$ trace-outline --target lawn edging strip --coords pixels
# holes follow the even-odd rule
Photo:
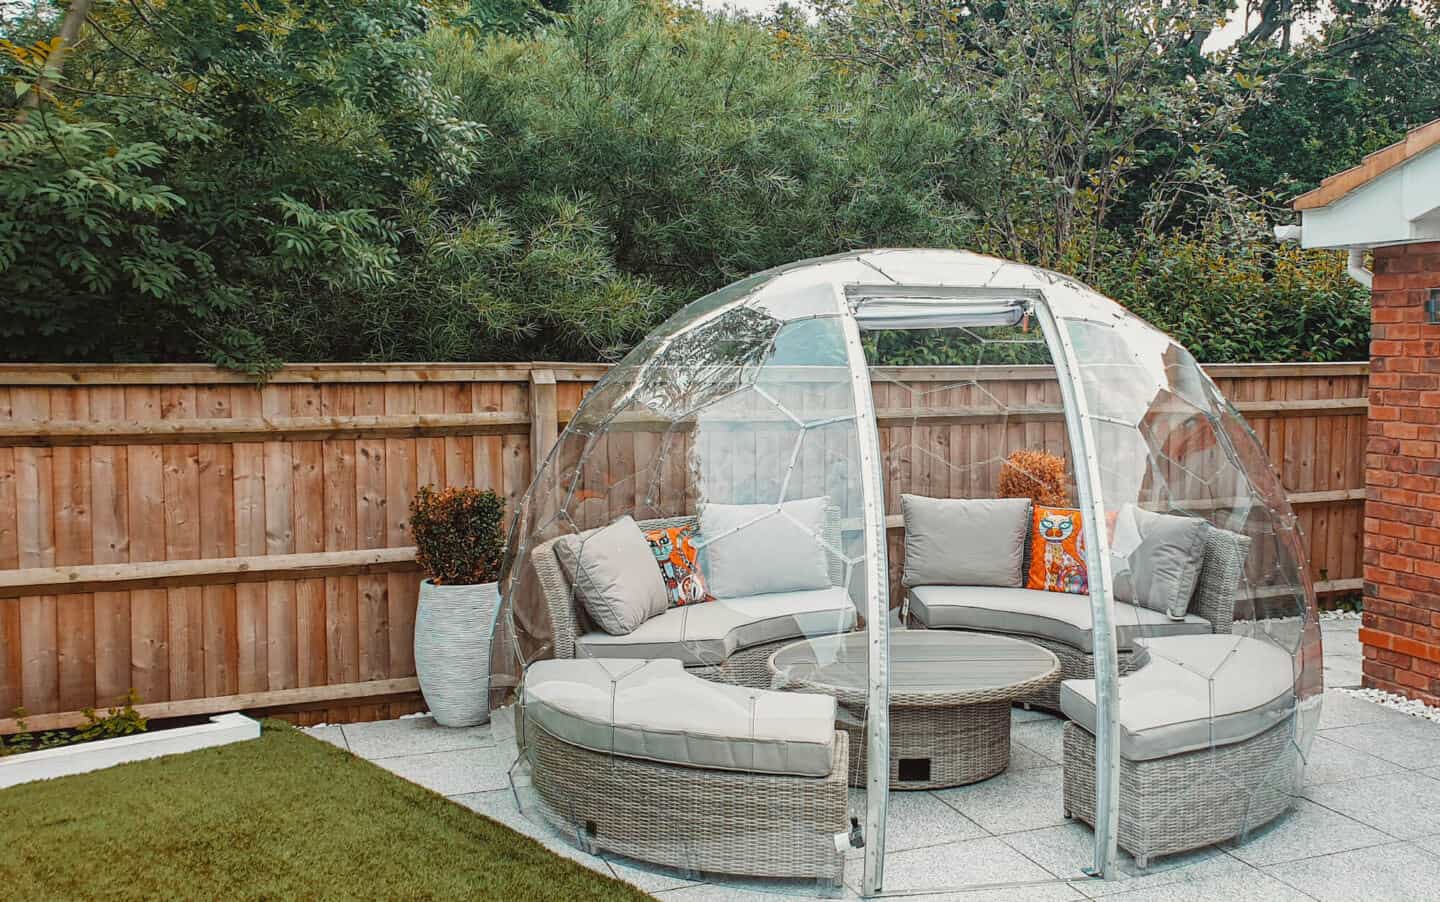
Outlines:
[[[131,762],[260,738],[260,722],[234,712],[211,717],[208,723],[178,727],[55,748],[38,750],[0,758],[0,789],[28,782],[88,772]]]

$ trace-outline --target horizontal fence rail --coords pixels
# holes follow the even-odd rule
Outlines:
[[[406,525],[410,498],[424,484],[494,488],[513,507],[605,365],[539,364],[305,364],[286,366],[261,386],[245,375],[198,365],[0,365],[0,734],[20,729],[13,711],[23,707],[30,730],[80,723],[80,708],[112,705],[134,688],[148,717],[178,717],[241,709],[289,711],[302,720],[381,718],[420,709],[411,645],[419,578]],[[1319,589],[1330,592],[1359,590],[1367,368],[1364,364],[1216,365],[1206,369],[1252,423],[1296,508]],[[874,368],[872,372],[883,447],[896,458],[887,467],[887,507],[897,511],[900,491],[935,492],[940,465],[979,450],[995,460],[1009,446],[1063,446],[1063,418],[1048,366]],[[990,409],[945,395],[956,378],[983,382],[1000,404]],[[888,518],[893,562],[903,541],[898,515]]]

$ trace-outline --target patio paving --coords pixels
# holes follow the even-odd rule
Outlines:
[[[1440,884],[1440,726],[1332,690],[1359,682],[1358,620],[1325,621],[1327,694],[1303,794],[1290,813],[1240,844],[1231,843],[1157,860],[1143,873],[1122,853],[1121,876],[1111,881],[1085,880],[1078,871],[1090,858],[1093,836],[1085,825],[1065,821],[1060,811],[1059,719],[1036,712],[1014,712],[1012,768],[1002,776],[970,786],[931,792],[892,793],[886,891],[938,890],[905,898],[965,902],[1039,902],[1103,897],[1121,902],[1234,899],[1338,902],[1425,898]],[[563,856],[620,878],[664,900],[765,900],[858,896],[863,853],[848,854],[844,890],[824,890],[813,883],[700,877],[611,856],[584,853],[553,828],[520,812],[506,777],[509,756],[503,725],[446,731],[424,716],[393,721],[310,728],[308,732],[536,839]]]

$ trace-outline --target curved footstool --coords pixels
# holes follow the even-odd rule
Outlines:
[[[1289,652],[1268,642],[1237,636],[1206,635],[1137,640],[1136,658],[1144,665],[1120,680],[1120,752],[1119,843],[1143,869],[1151,857],[1176,853],[1246,835],[1286,811],[1298,790],[1302,757],[1295,739],[1294,670]],[[1093,680],[1066,680],[1061,687],[1061,708],[1070,720],[1064,728],[1064,806],[1067,813],[1093,826],[1095,818],[1095,686]]]
[[[812,878],[840,884],[844,857],[835,836],[847,832],[847,738],[835,729],[835,701],[825,696],[777,692],[712,682],[687,673],[679,660],[571,659],[535,662],[527,671],[521,696],[520,741],[546,814],[593,848],[684,870],[767,877]]]

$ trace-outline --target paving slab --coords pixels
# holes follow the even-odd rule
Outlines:
[[[951,807],[930,791],[892,791],[889,795],[887,826],[887,850],[897,851],[987,836],[987,831]],[[852,811],[863,810],[864,792],[852,790]],[[847,851],[847,857],[863,857],[863,849],[851,849]]]
[[[1356,725],[1401,719],[1408,716],[1399,712],[1343,692],[1327,691],[1324,695],[1318,729],[1322,731]]]
[[[796,885],[772,884],[767,887],[756,888],[726,884],[703,883],[652,893],[657,899],[678,902],[774,902],[778,899],[789,898],[854,898],[854,894],[844,890],[829,890],[813,885]]]
[[[1043,756],[1055,764],[1061,764],[1063,760],[1063,736],[1064,720],[1054,717],[1012,724],[1012,743],[1018,743]]]
[[[1440,835],[1434,836],[1423,837],[1413,841],[1414,845],[1440,858]]]
[[[351,751],[369,761],[381,758],[491,746],[495,745],[489,724],[464,728],[449,728],[438,725],[430,716],[401,718],[395,720],[350,724],[342,728]]]
[[[1053,719],[1056,715],[1040,709],[1029,709],[1019,706],[1012,707],[1012,723],[1017,723],[1035,720]]]
[[[1325,738],[1408,768],[1418,769],[1432,767],[1440,758],[1440,724],[1420,718],[1401,715],[1400,719],[1336,728],[1322,731]]]
[[[1086,880],[1070,884],[1087,897],[1097,898],[1187,879],[1197,879],[1226,871],[1244,869],[1245,865],[1214,846],[1186,853],[1154,859],[1147,869],[1138,869],[1131,856],[1121,851],[1115,877],[1110,880]],[[1093,862],[1094,835],[1089,827],[1079,822],[1071,822],[1061,826],[1006,834],[999,839],[1056,877],[1073,878]]]
[[[1017,771],[1035,768],[1053,767],[1060,763],[1032,749],[1016,740],[1012,739],[1008,771]]]
[[[508,788],[506,769],[509,763],[498,749],[487,747],[376,758],[374,763],[406,779],[426,787],[442,795],[449,796]]]
[[[1253,832],[1243,841],[1232,841],[1224,845],[1230,855],[1253,866],[1266,866],[1321,855],[1325,855],[1393,842],[1391,836],[1328,808],[1302,798],[1295,801],[1290,811],[1283,817]]]
[[[1440,859],[1408,843],[1392,844],[1296,861],[1264,868],[1266,873],[1304,892],[1320,902],[1387,902],[1391,900],[1412,900],[1433,899],[1440,884]]]
[[[1183,880],[1150,886],[1105,897],[1112,902],[1218,902],[1223,899],[1247,902],[1313,902],[1312,897],[1280,880],[1249,868],[1244,871],[1229,872],[1199,879]]]
[[[303,728],[303,732],[328,743],[349,751],[349,745],[344,735],[342,725],[322,725]]]
[[[1008,771],[992,779],[967,786],[935,791],[936,796],[993,835],[1057,825],[1065,823],[1062,801],[1062,769],[1057,766]]]
[[[905,892],[919,890],[937,890],[933,894],[911,897],[924,899],[941,898],[963,887],[987,884],[1028,884],[1024,886],[998,886],[990,890],[998,898],[1019,898],[1039,900],[1080,898],[1075,890],[1053,879],[1053,875],[997,838],[987,837],[887,854],[885,869],[885,888],[887,892]],[[846,883],[853,890],[859,891],[863,875],[863,861],[850,859],[846,866]],[[980,896],[980,892],[965,892],[965,898]]]
[[[1306,765],[1304,779],[1306,785],[1320,785],[1341,782],[1405,770],[1399,765],[1332,740],[1322,733],[1314,738]]]
[[[1405,771],[1339,783],[1304,788],[1304,796],[1316,803],[1397,838],[1419,838],[1440,833],[1440,781],[1413,771]]]

